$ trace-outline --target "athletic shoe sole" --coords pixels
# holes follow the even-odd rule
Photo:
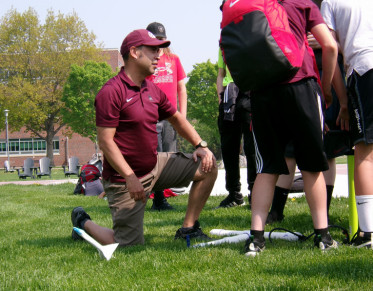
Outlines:
[[[228,208],[240,206],[244,206],[247,204],[244,202],[240,204],[239,204],[235,202],[232,202],[227,205],[221,206],[220,205],[214,208],[214,209],[223,208]]]

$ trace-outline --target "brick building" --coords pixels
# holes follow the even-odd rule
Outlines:
[[[62,128],[56,135],[53,141],[54,149],[54,162],[55,166],[66,165],[68,158],[74,156],[78,157],[81,165],[85,164],[91,159],[93,155],[99,152],[99,149],[97,149],[95,143],[88,138],[83,137],[78,134],[74,133],[70,138],[64,134],[67,128]],[[9,155],[10,165],[17,167],[22,167],[25,159],[29,157],[34,158],[36,166],[40,158],[46,156],[46,142],[42,139],[31,136],[30,133],[26,133],[24,128],[17,132],[12,132],[11,128],[11,124],[8,124]],[[103,53],[107,58],[107,63],[111,66],[114,72],[124,64],[124,63],[118,49],[104,49]],[[0,167],[3,167],[4,163],[8,158],[6,148],[6,130],[0,132]],[[9,115],[14,114],[10,110]],[[0,112],[0,114],[4,114],[4,112]]]

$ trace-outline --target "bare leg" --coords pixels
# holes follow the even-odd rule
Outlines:
[[[278,179],[278,175],[274,174],[268,174],[262,173],[258,174],[254,184],[252,196],[252,216],[251,229],[256,230],[264,230],[265,224],[267,218],[268,212],[272,202],[273,198],[274,191],[277,179]]]
[[[198,220],[200,214],[206,202],[210,195],[217,177],[217,169],[215,166],[210,173],[205,173],[201,171],[201,164],[199,168],[198,168],[194,177],[192,186],[189,194],[187,210],[183,224],[183,227],[192,227],[197,219]]]
[[[329,170],[323,172],[324,177],[325,179],[326,185],[333,185],[335,184],[336,172],[336,162],[334,158],[328,160]]]
[[[114,231],[111,229],[98,225],[91,220],[87,220],[84,225],[84,228],[86,232],[90,235],[96,240],[103,245],[111,244],[115,243],[114,236]]]
[[[328,227],[327,214],[327,210],[326,187],[324,177],[321,172],[314,172],[302,171],[302,174],[304,182],[304,188],[306,196],[307,201],[310,209],[313,222],[315,229],[323,229]]]
[[[357,196],[362,195],[373,195],[373,181],[372,177],[373,169],[373,144],[366,145],[363,141],[355,146],[355,166],[354,171],[355,191]]]
[[[289,175],[280,175],[277,181],[276,186],[286,189],[290,189],[293,183],[296,165],[296,161],[295,158],[287,158],[286,156],[285,160],[289,171]]]
[[[373,205],[372,201],[373,193],[373,181],[371,177],[373,168],[373,144],[366,145],[363,141],[355,146],[355,166],[354,173],[357,210],[358,214],[359,222],[359,227],[363,232],[372,233],[373,231]]]

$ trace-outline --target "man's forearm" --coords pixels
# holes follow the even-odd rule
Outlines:
[[[100,143],[100,148],[103,152],[105,156],[105,159],[107,159],[111,166],[124,178],[128,177],[134,173],[132,169],[128,164],[115,143],[113,142],[115,144],[105,143]]]
[[[172,125],[179,135],[181,136],[188,141],[194,146],[196,146],[202,139],[190,123],[178,112],[176,112],[173,116],[168,119],[168,120]]]
[[[341,107],[347,108],[348,104],[347,90],[344,81],[343,83],[343,78],[339,68],[338,62],[336,65],[334,74],[332,82],[333,87],[336,93]]]

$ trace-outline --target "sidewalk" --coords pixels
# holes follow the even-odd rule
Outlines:
[[[333,193],[333,197],[348,197],[348,185],[347,164],[337,164],[337,174]],[[31,180],[24,180],[5,182],[0,182],[0,185],[10,184],[29,185],[53,185],[65,183],[69,183],[76,184],[78,179],[73,179],[69,179],[57,180],[39,180],[35,179]],[[228,193],[225,188],[225,170],[221,168],[218,172],[218,176],[211,194],[213,196],[223,195],[227,195]],[[241,192],[246,196],[248,193],[248,187],[246,179],[246,168],[241,168]],[[301,193],[291,193],[288,197],[298,197],[304,195],[302,191]],[[185,192],[189,192],[190,185]]]
[[[71,179],[53,180],[44,180],[38,179],[20,180],[16,181],[0,182],[0,186],[3,185],[11,184],[24,185],[54,185],[68,183],[76,184],[78,180],[79,179],[73,179],[69,178]]]
[[[338,164],[336,169],[337,174],[333,193],[333,197],[348,197],[348,183],[347,168],[347,164]],[[218,176],[211,194],[213,196],[224,195],[229,194],[225,188],[225,170],[221,168],[218,172]],[[248,193],[248,185],[246,179],[246,168],[241,168],[240,174],[241,178],[241,191],[246,197]],[[298,197],[304,195],[304,191],[300,193],[293,193],[289,194],[289,197]],[[186,191],[189,192],[190,186]]]

